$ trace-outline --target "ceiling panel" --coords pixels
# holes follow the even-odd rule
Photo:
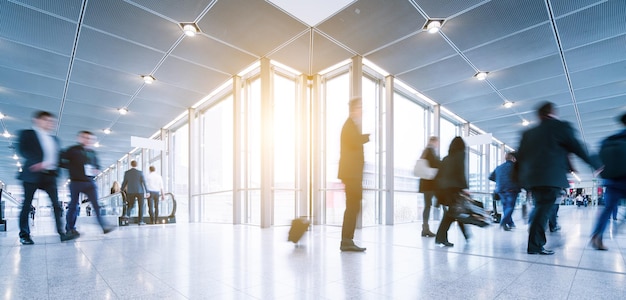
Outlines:
[[[506,36],[525,29],[529,27],[548,22],[548,14],[545,8],[545,4],[543,0],[519,0],[515,1],[491,1],[447,21],[441,29],[454,43],[459,48],[463,51],[494,40],[506,37]]]
[[[411,71],[398,76],[399,79],[407,83],[419,91],[426,91],[435,88],[448,85],[468,78],[472,78],[475,73],[473,69],[459,56],[454,56]],[[438,101],[441,99],[435,98],[432,99]]]
[[[39,95],[61,99],[63,94],[64,86],[64,80],[44,76],[36,75],[18,70],[10,69],[0,66],[0,87],[27,92],[34,94]]]
[[[256,61],[259,58],[229,46],[206,35],[198,35],[192,38],[184,38],[172,53],[172,55],[185,60],[192,61],[210,68],[224,72],[233,75],[239,72]]]
[[[155,74],[157,81],[151,85],[157,85],[161,81],[177,87],[205,94],[209,94],[213,90],[228,80],[230,76],[215,71],[174,57],[168,57]]]
[[[65,18],[69,19],[73,21],[78,21],[82,7],[82,0],[70,0],[56,1],[34,0],[10,0],[13,2],[19,3],[25,6],[33,7],[50,13]]]
[[[310,46],[311,44],[311,30],[306,33],[301,35],[277,51],[271,54],[268,58],[269,58],[283,64],[291,67],[305,74],[311,74],[311,57],[310,53],[312,50]]]
[[[559,55],[552,55],[538,59],[489,73],[488,80],[498,88],[503,89],[536,81],[558,76],[564,76],[564,71],[562,61]]]
[[[188,108],[203,98],[206,94],[181,88],[167,84],[168,83],[159,82],[159,84],[154,84],[149,86],[145,86],[137,95],[137,99],[144,99],[148,101],[155,102],[165,103],[182,108]]]
[[[143,83],[143,81],[139,74],[132,74],[112,69],[77,59],[74,61],[73,66],[71,80],[72,82],[91,87],[106,90],[117,93],[133,95]]]
[[[354,54],[315,31],[313,34],[313,43],[312,48],[313,50],[311,54],[312,68],[311,70],[313,74],[317,73],[338,63],[354,56]]]
[[[626,31],[626,1],[620,0],[609,0],[583,10],[556,20],[557,25],[564,50],[569,50],[569,49],[590,43],[596,42],[603,39],[612,38],[616,36],[623,35]]]
[[[433,99],[438,99],[438,103],[444,104],[461,101],[472,98],[492,93],[494,91],[483,81],[479,81],[474,78],[470,78],[465,80],[437,88],[424,91],[424,94]]]
[[[578,0],[574,1],[570,0],[549,0],[555,15],[558,17],[589,6],[596,5],[602,2],[604,2],[607,0]]]
[[[499,91],[505,96],[506,99],[520,99],[545,98],[545,100],[549,100],[551,95],[569,92],[569,90],[565,76],[558,76],[521,85],[510,88],[506,88]]]
[[[625,60],[626,60],[626,32],[624,35],[589,44],[565,52],[566,61],[570,72],[575,72],[592,68],[597,66],[610,64]]]
[[[430,19],[437,18],[446,18],[453,15],[466,10],[485,1],[483,0],[449,0],[445,1],[433,0],[413,0],[426,14]]]
[[[128,102],[132,95],[118,93],[104,89],[95,88],[93,87],[75,83],[69,85],[66,100],[76,103],[83,103],[91,105],[95,105],[101,109],[113,107],[117,108],[122,107]]]
[[[133,73],[138,75],[147,74],[151,74],[152,70],[163,57],[164,53],[124,40],[89,29],[85,29],[82,33],[78,45],[79,47],[76,53],[76,58],[96,64],[128,73]]]
[[[363,55],[375,50],[380,47],[393,42],[421,30],[425,23],[426,19],[406,0],[391,0],[387,1],[371,0],[362,0],[354,3],[322,23],[317,28],[350,48]],[[402,27],[397,25],[402,23]]]
[[[579,89],[596,86],[609,84],[617,82],[622,82],[626,81],[626,60],[624,60],[616,63],[600,66],[593,68],[571,73],[571,79],[574,89]]]
[[[68,56],[61,55],[22,44],[15,43],[8,40],[0,41],[0,53],[4,53],[0,57],[0,65],[9,68],[19,70],[30,73],[65,80],[68,71],[70,59]]]
[[[88,28],[93,28],[142,45],[153,48],[158,51],[165,52],[171,47],[174,42],[184,35],[181,28],[178,24],[126,2],[122,0],[108,0],[106,1],[92,1],[88,2],[89,8],[85,11],[84,24]],[[102,44],[107,45],[108,40],[104,40]]]
[[[263,56],[287,42],[295,35],[305,30],[308,26],[282,12],[275,7],[262,0],[230,0],[228,1],[218,1],[198,23],[201,30],[205,33],[224,42],[259,56]]]
[[[196,0],[174,1],[165,1],[143,0],[134,0],[130,1],[148,9],[157,12],[157,13],[168,17],[181,23],[186,22],[184,23],[195,21],[202,12],[212,3],[217,2],[217,0]]]
[[[473,49],[464,53],[468,58],[480,71],[493,71],[498,70],[550,56],[558,53],[558,49],[554,40],[554,36],[550,26],[545,24],[507,37],[496,41]]]
[[[440,60],[454,56],[457,54],[441,36],[437,34],[431,34],[421,31],[414,35],[369,54],[366,58],[382,68],[393,74],[402,74],[413,69],[427,65]]]

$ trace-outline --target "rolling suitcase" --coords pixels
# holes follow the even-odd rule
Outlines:
[[[310,221],[305,217],[299,217],[301,218],[294,219],[292,222],[291,227],[289,231],[288,237],[288,241],[290,241],[294,243],[297,243],[301,238],[307,230],[310,224]]]

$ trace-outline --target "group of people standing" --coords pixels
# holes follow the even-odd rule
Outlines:
[[[149,224],[157,224],[159,213],[159,201],[165,199],[164,188],[162,177],[156,171],[154,166],[149,167],[149,174],[145,178],[143,173],[137,169],[138,163],[134,160],[130,162],[131,168],[125,172],[121,188],[116,180],[113,184],[111,191],[112,194],[120,192],[126,205],[125,209],[123,214],[125,218],[130,219],[130,212],[136,202],[138,209],[138,225],[145,225],[143,207],[144,209],[144,199],[147,193],[149,220]]]
[[[540,121],[538,125],[523,132],[517,153],[507,153],[505,162],[494,170],[489,178],[497,183],[496,191],[502,201],[504,214],[501,223],[502,230],[509,231],[516,226],[512,215],[518,195],[523,187],[532,197],[535,206],[529,217],[527,254],[552,255],[554,251],[546,248],[546,229],[551,218],[550,231],[557,231],[555,203],[560,199],[563,189],[570,187],[567,177],[572,168],[569,158],[570,154],[576,155],[593,168],[598,175],[602,169],[602,162],[590,156],[583,145],[576,137],[575,132],[570,123],[558,119],[554,103],[544,102],[537,107],[537,115]],[[469,196],[467,176],[466,145],[463,139],[457,136],[451,142],[447,156],[441,160],[438,155],[439,141],[437,137],[431,137],[420,158],[429,161],[430,167],[439,169],[434,180],[420,179],[419,192],[425,194],[421,237],[435,237],[436,244],[447,247],[454,246],[448,241],[447,233],[455,217],[445,206],[454,205],[454,199],[460,192]],[[354,98],[349,102],[350,114],[343,127],[341,135],[341,151],[338,177],[345,184],[346,202],[342,231],[341,251],[364,251],[367,249],[355,245],[353,240],[357,217],[361,207],[364,158],[363,153],[363,144],[369,142],[369,135],[361,133],[361,98]],[[604,185],[608,188],[605,195],[606,203],[596,222],[591,241],[592,246],[598,250],[607,250],[602,241],[602,235],[609,220],[610,215],[615,209],[619,200],[626,198],[626,178],[605,179]],[[434,195],[444,207],[444,215],[436,233],[431,232],[428,221]],[[466,240],[471,237],[467,227],[461,222],[457,222]],[[610,138],[626,140],[626,129]],[[619,119],[626,127],[626,113]]]

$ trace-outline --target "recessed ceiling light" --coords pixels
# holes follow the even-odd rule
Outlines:
[[[151,75],[143,75],[142,77],[145,83],[148,84],[152,84],[156,79]]]
[[[513,106],[513,102],[509,101],[505,101],[507,102],[504,102],[503,106],[506,108],[511,108]]]
[[[99,148],[101,146],[99,142],[96,142],[94,145],[94,147]]]
[[[196,35],[197,32],[199,32],[199,29],[195,23],[181,23],[181,26],[185,35],[192,37]]]
[[[18,154],[15,154],[11,157],[15,160],[18,160],[20,158],[16,155]]]
[[[103,129],[103,132],[108,135],[109,133],[110,135],[111,131],[109,128],[105,128],[107,129]]]
[[[118,111],[120,115],[126,115],[128,113],[128,109],[124,107],[123,108],[119,108]]]
[[[16,161],[16,166],[21,167],[21,163],[18,161],[17,163]]]
[[[429,19],[424,28],[427,32],[433,34],[438,32],[442,26],[443,20],[439,20],[431,19],[430,21]]]
[[[487,78],[488,72],[479,72],[474,75],[474,77],[475,77],[479,80],[483,80]]]
[[[4,137],[7,138],[11,137],[11,134],[7,131],[5,130],[3,134]]]
[[[6,116],[4,114],[0,113],[0,119],[2,119]]]
[[[527,120],[525,118],[522,122],[522,123],[523,126],[527,126],[531,123]]]

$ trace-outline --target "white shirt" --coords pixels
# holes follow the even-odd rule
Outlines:
[[[163,184],[162,177],[158,174],[155,172],[150,172],[146,177],[146,187],[148,191],[153,191],[162,192],[163,190]]]
[[[36,126],[33,126],[34,131],[35,131],[42,148],[43,154],[43,167],[47,170],[56,170],[58,162],[58,155],[59,151],[58,146],[53,137],[48,133],[41,129]]]

